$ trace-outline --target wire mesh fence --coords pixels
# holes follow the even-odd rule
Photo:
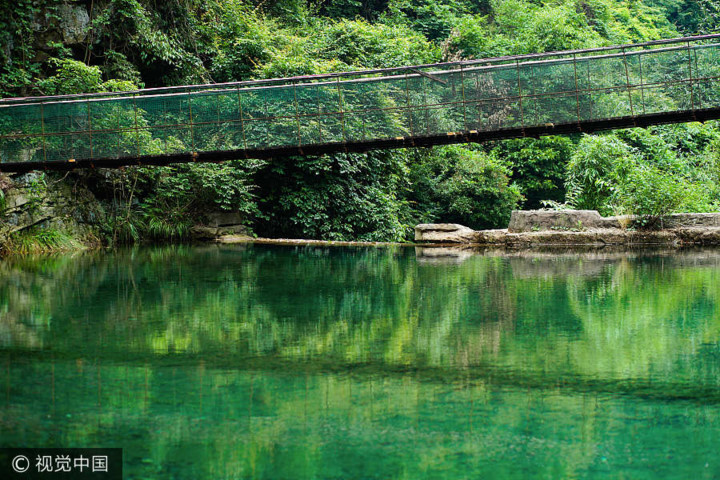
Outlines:
[[[128,92],[0,100],[0,163],[5,167],[25,163],[53,165],[87,159],[104,160],[208,152],[236,152],[238,157],[268,149],[292,147],[302,154],[304,146],[368,144],[382,140],[432,138],[439,135],[464,133],[516,131],[551,125],[584,124],[601,120],[632,118],[671,112],[693,112],[720,108],[720,35],[703,36],[605,48],[378,70],[215,85],[176,87]]]

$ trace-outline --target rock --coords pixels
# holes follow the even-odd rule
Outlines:
[[[674,230],[680,240],[685,244],[708,245],[720,245],[720,227],[685,227]]]
[[[490,245],[503,244],[509,231],[506,229],[494,229],[492,230],[486,230],[476,231],[476,243]]]
[[[616,245],[658,245],[673,246],[681,243],[681,239],[672,231],[629,231],[621,229],[595,229],[590,231],[548,231],[513,233],[509,233],[506,238],[506,245],[513,247],[522,247],[560,245],[593,245],[597,246]]]
[[[77,5],[61,4],[58,9],[58,13],[60,17],[59,25],[62,35],[64,44],[77,44],[81,43],[86,39],[89,28],[90,20],[89,15],[84,6]]]
[[[602,233],[595,232],[550,231],[546,231],[532,232],[510,233],[506,236],[506,245],[513,247],[523,247],[549,245],[593,245],[600,246],[610,244],[622,244],[626,243],[626,238],[619,230],[616,235],[608,231]]]
[[[216,240],[218,243],[225,244],[246,243],[246,242],[255,240],[254,238],[247,235],[225,235],[217,238]]]
[[[526,211],[512,211],[511,218],[508,228],[509,233],[534,232],[552,230],[572,230],[579,231],[590,228],[619,228],[620,226],[616,218],[612,217],[604,220],[596,210],[562,210],[556,211],[534,210]]]
[[[190,235],[192,239],[200,241],[201,240],[214,240],[218,235],[218,228],[205,226],[195,225],[190,230]]]
[[[514,248],[545,246],[577,246],[582,245],[600,247],[615,245],[620,246],[645,245],[662,245],[670,247],[682,245],[720,245],[720,213],[693,213],[669,215],[663,219],[665,228],[660,230],[627,229],[638,221],[639,217],[631,216],[601,217],[597,211],[541,211],[513,211],[508,230],[493,230],[475,231],[464,226],[456,224],[421,224],[415,228],[415,240],[419,242],[494,245],[503,245]]]
[[[206,215],[206,225],[194,225],[191,230],[191,237],[195,240],[202,241],[211,240],[215,240],[223,236],[239,236],[244,237],[248,235],[249,231],[247,227],[241,223],[244,219],[238,212],[212,212]]]
[[[223,211],[219,212],[213,212],[207,214],[207,225],[214,227],[238,226],[242,226],[243,220],[244,220],[241,214],[237,212],[226,212]]]
[[[249,230],[246,226],[242,225],[230,225],[232,226],[219,227],[217,230],[217,236],[226,235],[239,235],[246,236],[249,234]]]
[[[662,224],[663,228],[705,227],[720,227],[720,213],[681,213],[667,216],[662,218]]]
[[[627,239],[626,245],[655,245],[676,246],[681,242],[676,233],[672,231],[662,230],[664,231],[632,231],[626,233]]]
[[[624,215],[620,216],[601,217],[599,222],[596,228],[607,229],[614,229],[618,228],[625,229],[633,224],[636,220],[638,216],[632,215]]]
[[[19,190],[15,189],[12,189],[5,193],[5,207],[7,212],[14,210],[23,206],[30,202],[25,194]]]
[[[415,241],[424,242],[447,243],[477,243],[477,232],[465,226],[457,224],[420,224],[415,227]]]

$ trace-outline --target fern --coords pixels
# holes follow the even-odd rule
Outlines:
[[[80,248],[81,244],[70,236],[56,230],[44,230],[36,232],[18,232],[11,235],[6,250],[13,253],[20,254],[38,254],[72,250]]]

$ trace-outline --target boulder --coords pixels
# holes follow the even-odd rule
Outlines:
[[[231,226],[218,227],[217,232],[218,236],[227,235],[236,235],[249,236],[249,230],[246,226],[242,225],[229,225]]]
[[[78,44],[83,42],[86,38],[89,30],[90,20],[88,12],[84,6],[77,5],[61,4],[58,8],[58,13],[60,17],[59,25],[64,44]]]
[[[194,225],[190,231],[191,239],[198,241],[216,240],[224,236],[244,237],[242,238],[248,237],[249,232],[248,228],[242,225],[233,225],[220,227],[203,225]]]
[[[213,240],[217,237],[218,233],[218,228],[214,227],[210,227],[198,225],[194,225],[196,226],[191,227],[190,232],[191,238],[196,241]]]
[[[579,231],[596,228],[620,228],[620,223],[617,217],[602,218],[597,210],[560,210],[556,211],[536,210],[529,210],[525,211],[513,211],[511,215],[511,219],[507,230],[511,233],[534,232],[552,230]]]
[[[486,230],[476,231],[476,237],[475,242],[481,244],[492,245],[503,244],[509,231],[506,229],[493,229],[491,230]]]
[[[708,245],[720,245],[720,227],[686,227],[682,228],[678,228],[675,232],[679,239],[685,244]]]
[[[217,212],[212,212],[207,214],[207,225],[213,227],[218,227],[237,226],[243,224],[243,218],[241,214],[237,212],[228,212],[221,211]]]
[[[5,192],[5,207],[6,213],[12,212],[14,210],[24,206],[30,202],[27,196],[23,191],[13,188]]]
[[[442,243],[477,243],[477,232],[465,226],[457,224],[420,224],[415,227],[415,241],[421,242]]]
[[[720,227],[720,213],[680,213],[678,214],[674,214],[663,217],[662,222],[663,228],[674,228],[697,227]]]

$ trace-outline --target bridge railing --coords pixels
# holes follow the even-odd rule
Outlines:
[[[720,34],[614,47],[357,72],[200,86],[176,87],[128,92],[0,100],[0,164],[50,164],[74,162],[84,159],[105,160],[201,152],[236,152],[238,157],[269,149],[292,147],[302,154],[304,147],[371,143],[401,138],[417,139],[482,132],[523,131],[534,127],[575,124],[580,128],[590,122],[676,112],[693,112],[720,107]]]

